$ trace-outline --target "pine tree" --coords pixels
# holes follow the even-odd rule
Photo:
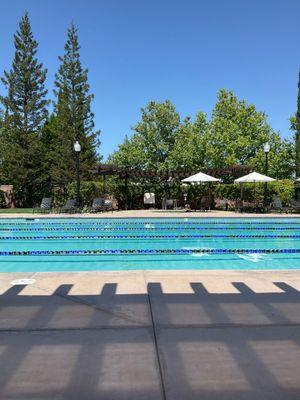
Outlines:
[[[54,93],[56,97],[55,108],[55,131],[52,142],[52,161],[51,174],[53,184],[63,188],[69,182],[74,181],[75,173],[75,157],[73,147],[76,140],[80,141],[81,147],[80,159],[81,158],[80,170],[82,179],[88,179],[92,170],[98,160],[97,151],[99,132],[94,132],[94,116],[91,110],[91,102],[94,96],[89,92],[90,88],[88,82],[88,70],[82,68],[80,57],[77,30],[73,24],[68,30],[66,43],[64,48],[65,52],[63,56],[59,58],[61,64],[56,75]]]
[[[14,195],[19,204],[30,205],[36,200],[34,195],[38,196],[40,173],[42,161],[40,157],[40,131],[47,118],[47,103],[46,97],[47,91],[45,87],[46,71],[36,57],[38,44],[33,36],[28,15],[26,12],[19,24],[19,29],[14,36],[15,52],[12,67],[9,71],[5,71],[2,80],[7,90],[7,95],[0,98],[5,110],[2,134],[2,156],[1,171],[7,183],[14,185]]]
[[[299,69],[298,89],[297,109],[297,110],[295,118],[295,126],[296,134],[295,138],[296,146],[296,175],[299,179],[300,175],[300,71]]]

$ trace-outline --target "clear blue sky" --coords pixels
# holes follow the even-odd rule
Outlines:
[[[115,149],[139,118],[141,108],[150,100],[161,100],[170,99],[176,106],[182,117],[189,115],[194,116],[199,109],[210,114],[220,88],[230,89],[268,114],[270,124],[284,136],[290,136],[288,117],[295,111],[296,104],[298,71],[300,63],[300,0],[212,0],[208,1],[194,0],[35,0],[3,0],[1,4],[0,31],[0,71],[10,66],[13,54],[13,36],[20,18],[27,8],[29,12],[34,34],[40,44],[38,57],[48,69],[47,86],[52,96],[54,74],[58,67],[58,55],[62,54],[67,28],[73,20],[78,29],[83,65],[89,69],[89,80],[95,97],[93,108],[96,118],[96,127],[102,131],[101,153],[106,156]]]

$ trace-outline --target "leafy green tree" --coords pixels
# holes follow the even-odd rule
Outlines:
[[[174,107],[170,101],[160,102],[150,101],[146,107],[141,109],[141,119],[133,128],[134,133],[130,138],[126,137],[123,143],[119,147],[109,158],[109,162],[114,163],[124,168],[135,168],[141,170],[167,172],[172,167],[170,161],[169,156],[175,143],[177,133],[180,126],[180,118]],[[126,190],[123,180],[117,180],[115,190],[118,195],[119,200],[124,203],[125,196],[130,203],[137,204],[137,200],[141,202],[140,197],[142,192],[147,191],[155,191],[158,200],[160,196],[165,196],[167,189],[166,180],[155,177],[151,179],[140,178],[135,181],[131,180],[128,183],[130,189]]]
[[[144,159],[145,161],[144,168],[156,170],[168,170],[168,156],[174,145],[177,132],[180,125],[180,117],[171,102],[168,100],[162,103],[152,101],[144,108],[142,108],[142,114],[141,119],[134,127],[135,135],[139,137],[140,147],[141,150],[144,154]]]
[[[213,111],[212,116],[207,133],[207,150],[210,163],[209,167],[218,168],[235,164],[246,164],[255,157],[258,149],[269,139],[272,134],[272,130],[267,123],[265,114],[257,111],[254,105],[250,105],[243,101],[239,101],[232,91],[220,90],[218,95],[218,99]]]
[[[143,142],[141,136],[136,133],[130,138],[126,135],[123,143],[119,145],[117,150],[109,158],[109,162],[117,165],[124,168],[130,168],[143,169],[147,163],[147,156],[143,150]]]
[[[73,146],[76,140],[80,141],[81,147],[81,175],[83,179],[88,179],[99,158],[97,154],[97,148],[100,143],[98,139],[100,133],[94,131],[94,115],[91,111],[91,104],[93,96],[90,92],[90,87],[88,83],[88,69],[83,69],[80,58],[77,30],[73,24],[68,30],[66,43],[64,48],[65,52],[63,56],[58,58],[61,63],[56,76],[54,93],[56,97],[55,106],[55,118],[52,122],[52,126],[53,132],[50,145],[51,173],[52,184],[62,187],[74,180],[75,172],[75,157]]]
[[[208,127],[206,116],[203,112],[199,112],[196,116],[195,120],[193,121],[188,117],[184,119],[177,132],[175,137],[174,146],[172,147],[168,156],[168,162],[172,170],[181,171],[191,171],[206,168],[206,142],[207,138],[206,131]]]
[[[268,157],[269,160],[268,175],[276,179],[287,179],[292,177],[294,173],[295,169],[295,154],[294,143],[287,139],[282,140],[279,134],[275,134],[272,138],[270,142],[271,146],[270,151]],[[256,156],[249,160],[249,165],[253,166],[253,168],[262,173],[266,172],[265,171],[265,154],[262,147],[257,149]]]
[[[19,203],[25,205],[32,205],[38,195],[42,168],[40,131],[48,116],[47,107],[48,102],[46,98],[47,91],[45,87],[46,71],[36,57],[38,45],[33,36],[28,15],[26,12],[19,24],[19,28],[14,37],[15,52],[12,67],[9,71],[5,71],[2,80],[7,90],[6,96],[1,96],[0,100],[3,105],[5,112],[1,137],[2,141],[1,162],[2,175],[6,183],[13,184],[15,200]]]
[[[134,135],[124,141],[109,160],[125,167],[137,167],[143,169],[187,171],[215,168],[224,168],[234,164],[251,166],[264,174],[265,164],[265,156],[262,145],[269,140],[271,147],[269,158],[269,173],[278,179],[291,177],[294,167],[294,155],[292,142],[286,140],[282,140],[279,134],[273,131],[267,122],[266,115],[256,110],[255,106],[239,100],[232,92],[221,90],[218,95],[218,101],[213,111],[211,120],[207,121],[204,112],[198,112],[194,121],[187,117],[180,124],[180,118],[171,102],[161,103],[150,102],[142,112],[142,119],[136,126]]]
[[[272,147],[269,156],[269,173],[279,178],[286,178],[291,176],[293,169],[293,153],[292,144],[287,141],[282,141],[279,134],[274,131],[267,122],[267,118],[265,114],[256,110],[254,105],[238,100],[234,93],[226,90],[221,90],[218,95],[218,100],[214,109],[207,133],[206,147],[207,157],[207,166],[215,168],[223,168],[227,166],[236,164],[243,165],[248,165],[259,170],[260,173],[265,173],[263,144],[268,141]]]
[[[268,141],[271,145],[271,150],[269,154],[269,174],[277,179],[284,179],[292,176],[294,169],[294,146],[290,141],[281,139],[279,133],[274,132],[268,123],[265,114],[256,110],[255,106],[237,99],[233,92],[221,90],[209,122],[203,112],[199,112],[194,120],[188,117],[180,123],[180,118],[173,105],[169,102],[162,103],[150,102],[142,112],[142,119],[134,128],[134,134],[123,142],[115,153],[110,157],[109,161],[126,168],[134,168],[158,171],[179,171],[186,172],[217,168],[222,169],[232,165],[247,165],[261,173],[265,173],[265,154],[263,148],[263,144]],[[154,177],[150,182],[140,178],[135,182],[136,187],[155,190],[156,194],[166,192],[166,179],[157,179],[154,186]],[[180,194],[182,188],[179,182],[174,182],[170,189],[176,197]],[[200,189],[195,186],[188,188],[189,195],[199,196]],[[234,187],[228,186],[229,190],[233,190],[233,197],[237,196]],[[232,182],[232,177],[225,176],[226,183]]]

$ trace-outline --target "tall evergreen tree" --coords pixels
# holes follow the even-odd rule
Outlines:
[[[31,205],[37,194],[40,181],[40,171],[42,167],[42,161],[40,157],[40,131],[47,118],[47,101],[46,97],[47,91],[45,87],[46,71],[36,57],[38,44],[33,36],[28,15],[26,12],[19,24],[19,28],[14,37],[15,52],[12,67],[9,71],[5,71],[2,80],[7,90],[7,95],[0,98],[5,110],[2,133],[2,160],[1,164],[2,174],[6,182],[14,185],[14,193],[16,200],[25,205]]]
[[[99,143],[98,137],[99,133],[94,131],[94,116],[91,110],[91,103],[93,96],[90,92],[90,87],[88,83],[88,69],[83,69],[80,58],[77,30],[73,23],[68,30],[66,43],[64,48],[65,52],[63,56],[58,58],[61,63],[56,76],[54,93],[56,97],[55,108],[55,125],[54,134],[52,140],[52,158],[51,175],[53,184],[63,187],[68,183],[74,180],[75,168],[75,157],[73,147],[75,141],[78,140],[81,145],[81,165],[80,169],[82,178],[88,179],[90,175],[90,171],[94,168],[98,159],[97,152],[97,147]]]
[[[299,68],[298,85],[298,92],[297,105],[297,109],[296,113],[292,115],[290,119],[291,125],[291,129],[294,131],[295,135],[294,158],[295,162],[295,169],[296,177],[299,178],[300,176],[300,70]],[[298,200],[300,199],[300,189],[298,183],[295,187],[295,195]]]
[[[296,133],[295,137],[296,151],[296,176],[300,178],[300,71],[299,69],[298,88],[298,89],[297,110],[295,118],[295,129]]]
[[[2,110],[0,108],[0,182],[3,182],[6,178],[3,174],[3,168],[1,168],[2,163],[3,165],[4,150],[3,146],[4,138],[4,115]]]

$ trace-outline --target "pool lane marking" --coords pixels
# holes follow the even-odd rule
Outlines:
[[[206,249],[113,249],[109,250],[107,249],[85,250],[36,250],[14,251],[0,251],[0,256],[45,256],[86,255],[125,255],[123,254],[132,255],[162,255],[166,254],[170,255],[175,254],[196,254],[200,253],[211,254],[255,254],[262,253],[266,254],[283,253],[296,254],[300,253],[300,248],[298,249],[290,248],[292,249],[243,249],[214,249],[208,248]]]
[[[280,222],[274,221],[273,222],[269,221],[230,221],[196,221],[183,221],[185,220],[177,221],[135,221],[130,222],[128,221],[115,221],[111,222],[107,221],[103,222],[102,221],[92,222],[87,221],[73,222],[51,222],[37,221],[35,220],[28,223],[28,221],[15,223],[16,222],[0,222],[0,227],[9,225],[9,226],[36,225],[69,225],[67,226],[78,225],[82,226],[85,225],[112,225],[110,226],[119,225],[139,225],[143,226],[148,225],[180,225],[184,224],[189,225],[237,225],[241,224],[246,225],[300,225],[300,221],[284,221]]]
[[[168,239],[173,238],[184,239],[213,238],[247,238],[264,239],[283,238],[300,239],[300,235],[274,235],[270,234],[262,235],[234,235],[236,234],[228,235],[224,234],[206,235],[179,235],[173,234],[175,235],[92,235],[77,235],[73,236],[67,235],[43,236],[6,236],[0,237],[0,241],[3,240],[9,241],[16,240],[76,240],[86,240],[109,239]]]
[[[72,231],[76,232],[85,231],[128,231],[163,230],[171,231],[186,230],[196,230],[200,231],[213,230],[243,230],[274,231],[282,231],[293,230],[297,231],[300,230],[300,226],[298,227],[248,227],[241,226],[233,227],[224,227],[220,226],[216,227],[205,227],[201,226],[197,227],[191,227],[181,226],[179,227],[164,227],[157,228],[153,227],[149,228],[141,227],[107,227],[99,228],[91,227],[87,228],[83,227],[77,228],[47,228],[4,228],[0,229],[0,231],[9,232],[40,232],[47,231],[45,232],[53,231],[51,232],[60,231]]]

